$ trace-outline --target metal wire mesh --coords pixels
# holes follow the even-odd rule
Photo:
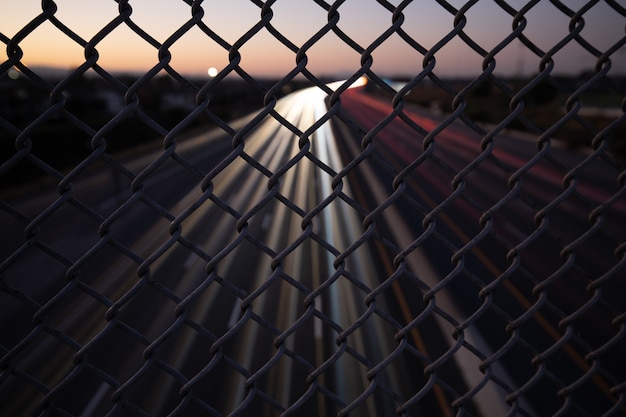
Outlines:
[[[548,2],[568,19],[566,33],[559,42],[543,48],[527,27],[542,1],[490,3],[491,9],[508,15],[509,33],[489,49],[467,34],[479,1],[436,2],[437,12],[453,16],[453,24],[430,48],[415,34],[405,11],[421,2],[378,0],[380,20],[389,26],[366,45],[341,28],[347,1],[311,1],[327,14],[327,23],[299,45],[274,26],[273,16],[286,2],[250,0],[258,8],[259,20],[232,44],[203,21],[213,3],[187,0],[188,20],[161,43],[135,20],[131,1],[116,0],[119,14],[86,40],[57,18],[60,1],[42,0],[40,12],[12,37],[0,32],[7,56],[0,66],[4,99],[0,116],[2,201],[0,381],[1,415],[233,415],[352,415],[593,416],[626,415],[625,306],[626,295],[625,78],[617,72],[626,36],[599,50],[583,30],[587,16],[597,7],[626,23],[626,8],[618,1]],[[55,80],[26,64],[21,44],[43,25],[50,25],[84,53],[84,62]],[[118,28],[129,29],[153,49],[157,58],[149,70],[132,78],[100,66],[99,45]],[[197,31],[228,54],[228,64],[204,82],[182,74],[172,63],[174,46],[189,32]],[[247,45],[267,33],[294,56],[294,67],[272,82],[251,75],[241,60]],[[308,53],[330,35],[361,57],[344,82],[333,83],[309,68]],[[399,39],[423,60],[404,83],[391,83],[375,71],[376,55],[390,39]],[[478,75],[457,79],[441,76],[437,60],[453,42],[460,42],[482,61]],[[497,72],[499,55],[518,43],[539,65],[528,77],[504,77]],[[572,80],[555,74],[555,58],[573,44],[582,49],[592,70]],[[585,110],[597,91],[618,103],[607,117],[590,116]],[[155,90],[186,102],[174,116],[153,103]],[[245,85],[254,111],[243,117],[235,112],[249,104],[234,92],[232,78]],[[85,110],[94,96],[105,93],[117,106]],[[141,134],[160,140],[128,147]],[[221,87],[236,99],[219,104]],[[309,85],[286,96],[286,90]]]

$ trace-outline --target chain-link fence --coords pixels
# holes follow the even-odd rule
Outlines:
[[[82,2],[43,0],[36,10],[30,2],[4,1],[0,37],[7,53],[0,65],[1,110],[0,411],[1,416],[328,415],[614,416],[626,414],[626,254],[626,130],[625,3],[612,0],[598,1],[260,1],[239,2],[227,15],[224,2],[198,0]],[[179,46],[193,35],[192,62],[212,48],[225,59],[206,75],[187,74]],[[145,69],[123,72],[108,61],[109,39],[129,64],[146,49]],[[318,60],[340,61],[352,57],[339,83]],[[35,61],[47,54],[66,70],[53,72]],[[274,61],[275,49],[289,56],[287,70]],[[79,62],[65,62],[64,47],[79,52]],[[239,31],[229,37],[218,29],[224,21]],[[185,12],[182,23],[168,14],[172,6]],[[259,61],[275,73],[254,73]],[[152,26],[146,18],[158,13],[165,18]],[[75,28],[88,21],[89,36]],[[317,12],[324,20],[309,30]],[[94,12],[105,4],[111,16]],[[255,19],[243,23],[251,7]]]

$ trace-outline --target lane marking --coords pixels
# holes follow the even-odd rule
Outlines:
[[[184,263],[183,266],[184,270],[186,271],[190,269],[191,269],[195,262],[199,259],[197,255],[195,253],[191,253]]]
[[[314,327],[314,338],[317,339],[322,339],[323,332],[323,328],[321,319],[314,317],[313,323]],[[318,311],[322,312],[322,308],[321,295],[314,299],[314,308]]]
[[[272,220],[273,215],[269,212],[267,212],[264,216],[262,220],[261,227],[262,231],[265,232],[268,230]]]
[[[526,311],[530,310],[534,306],[509,279],[505,279],[500,283]],[[591,365],[587,363],[583,356],[575,350],[569,341],[562,345],[562,349],[579,368],[586,374],[591,369]],[[482,249],[477,246],[472,246],[471,251],[486,268],[493,274],[496,279],[501,276],[503,272],[491,260]],[[564,336],[537,310],[532,316],[535,320],[556,343]],[[450,216],[443,211],[437,215],[465,244],[471,241],[470,237],[454,222]],[[599,373],[595,373],[592,377],[592,379],[599,389],[612,401],[614,399],[611,393],[611,387]],[[431,199],[417,183],[414,185],[420,190],[415,190],[427,200]]]
[[[399,284],[397,279],[392,284],[392,289],[398,303],[406,324],[411,323],[414,319],[407,301]],[[444,413],[444,417],[451,417],[452,415],[443,390],[439,384],[433,384],[433,390],[440,410]],[[379,254],[385,271],[389,278],[395,271],[383,246],[378,240],[374,240],[374,246]],[[428,359],[430,356],[418,328],[414,326],[409,333],[418,350],[424,354]],[[366,202],[361,184],[356,180],[352,188],[357,196],[357,201]]]
[[[100,386],[83,411],[80,415],[80,417],[88,417],[92,416],[97,407],[104,397],[106,393],[110,387],[105,381]]]
[[[520,242],[524,240],[528,237],[528,235],[522,232],[513,224],[509,222],[504,222],[502,225],[503,229],[510,234],[512,238]]]
[[[230,329],[231,328],[235,325],[238,320],[241,313],[241,304],[240,299],[237,303],[237,301],[233,304],[233,308],[229,319],[227,327]]]
[[[485,416],[499,416],[507,414],[510,407],[505,403],[504,398],[497,393],[495,387],[491,384],[487,384],[476,395],[475,402]],[[471,364],[479,359],[472,353],[465,349],[458,349],[453,358],[461,372],[462,379],[468,387],[472,388],[483,380],[484,374]],[[435,271],[429,259],[420,248],[416,248],[410,256],[406,258],[410,270],[416,272],[429,287],[434,287],[439,281],[440,277]],[[415,238],[408,233],[408,227],[391,227],[393,223],[403,218],[393,205],[385,210],[382,214],[383,219],[387,224],[397,243],[404,247],[410,245]],[[437,293],[437,304],[442,307],[445,311],[460,322],[465,321],[465,316],[457,309],[456,305],[445,287]],[[471,327],[464,330],[467,340],[475,346],[480,346],[481,351],[490,352],[480,334]],[[452,345],[456,342],[446,330],[452,324],[439,315],[432,315],[447,342]],[[370,181],[368,191],[377,202],[386,200],[386,196],[378,181]],[[439,406],[443,412],[450,412],[448,403],[441,387],[435,383],[433,389],[442,391],[436,397]],[[423,347],[423,340],[417,328],[413,327],[411,331],[411,335],[418,348]],[[366,164],[361,164],[365,178],[378,178],[371,167]],[[355,142],[349,140],[345,142],[353,153],[357,147]],[[400,306],[405,315],[404,308],[408,308],[408,304],[402,292],[398,291],[400,295],[399,304],[404,298],[405,307]],[[344,125],[336,125],[349,138],[351,134]],[[409,310],[405,318],[408,324],[414,319]],[[358,198],[365,202],[362,187]],[[423,353],[428,357],[428,352],[424,349]],[[506,372],[502,372],[507,376]]]
[[[591,369],[591,365],[587,363],[583,356],[574,349],[569,341],[562,345],[562,349],[571,360],[586,374]],[[538,310],[532,316],[537,322],[555,342],[558,342],[563,336]],[[502,271],[489,258],[479,247],[473,246],[470,250],[496,278],[502,275]],[[465,243],[472,241],[466,233],[443,211],[436,216],[441,220],[449,227],[451,231]],[[524,309],[528,310],[534,305],[507,279],[502,282],[502,286],[517,300]],[[614,400],[609,383],[598,373],[594,373],[592,380],[601,391],[612,401]],[[407,182],[411,182],[416,192],[423,198],[425,203],[431,207],[437,207],[438,205],[412,177],[406,177]],[[387,114],[391,109],[389,107]]]

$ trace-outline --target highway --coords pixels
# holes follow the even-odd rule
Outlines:
[[[379,125],[393,110],[387,101],[356,86],[341,93],[341,113],[326,122],[327,96],[319,87],[297,91],[277,101],[274,111],[288,124],[259,112],[232,123],[232,132],[215,130],[179,139],[175,152],[152,150],[100,162],[78,174],[70,189],[57,191],[54,184],[3,199],[0,215],[4,233],[0,244],[1,308],[0,415],[31,416],[54,407],[74,416],[135,415],[337,415],[379,416],[396,414],[453,416],[462,408],[473,415],[500,416],[519,409],[527,415],[551,415],[569,407],[582,415],[598,415],[621,407],[612,389],[626,379],[620,324],[623,320],[626,193],[618,178],[622,169],[597,158],[587,165],[584,154],[553,147],[546,156],[525,167],[539,152],[533,141],[501,133],[486,145],[475,131],[455,121],[438,133],[433,142],[415,126],[431,132],[444,118],[407,106],[403,111],[406,119]],[[569,182],[563,180],[574,167],[581,167]],[[375,137],[365,133],[380,125]],[[589,217],[600,206],[600,216]]]
[[[591,415],[614,407],[616,399],[609,389],[624,380],[625,365],[621,353],[625,345],[618,326],[610,325],[613,319],[623,316],[624,290],[624,253],[626,197],[618,176],[623,175],[623,166],[615,168],[594,157],[587,164],[585,155],[561,149],[552,149],[527,170],[524,165],[539,153],[536,144],[526,139],[499,134],[490,145],[481,143],[482,136],[466,126],[456,122],[441,132],[430,146],[402,121],[394,119],[373,140],[375,152],[385,164],[365,164],[351,173],[353,184],[368,184],[360,194],[362,203],[370,211],[389,200],[401,183],[407,189],[378,217],[382,231],[401,248],[421,243],[405,260],[415,275],[437,290],[444,310],[452,315],[486,357],[525,335],[532,347],[525,351],[517,347],[507,356],[507,352],[497,353],[503,369],[497,369],[512,386],[522,386],[533,379],[538,387],[530,390],[520,405],[539,415],[555,415],[563,405],[563,400],[555,395],[560,386],[542,382],[536,383],[548,366],[561,366],[552,372],[571,382],[585,374],[590,383],[577,391],[580,408]],[[349,90],[342,97],[342,104],[354,122],[365,130],[375,129],[393,109],[376,98]],[[614,374],[599,376],[584,357],[587,353],[609,341],[615,342],[601,361]],[[442,120],[417,109],[405,111],[411,122],[431,132]],[[353,156],[362,151],[353,144],[364,136],[358,132],[343,152]],[[372,193],[372,177],[378,177],[388,188]],[[575,191],[567,190],[565,177],[574,171]],[[602,221],[592,222],[591,213],[597,206],[602,209]],[[420,264],[431,263],[438,273],[421,273]],[[543,363],[537,360],[544,348],[550,358]],[[591,289],[601,282],[604,288],[598,292]],[[565,332],[567,320],[573,324]],[[399,251],[389,256],[406,255]],[[520,182],[510,181],[517,176]]]

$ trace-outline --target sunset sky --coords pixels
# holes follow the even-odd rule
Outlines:
[[[71,69],[84,62],[84,49],[65,35],[49,22],[45,22],[19,43],[24,53],[23,64],[36,66],[42,65]],[[157,50],[122,24],[97,45],[100,65],[111,71],[144,71],[158,63]],[[171,47],[172,58],[171,65],[182,74],[207,75],[208,68],[214,67],[220,70],[228,64],[228,52],[195,26]],[[327,12],[312,0],[278,0],[272,7],[274,15],[270,22],[299,48],[327,22]],[[202,6],[205,12],[203,22],[231,45],[260,20],[261,9],[250,0],[206,0]],[[183,0],[130,0],[133,21],[158,41],[162,43],[191,17],[191,8]],[[366,47],[391,25],[392,14],[374,0],[348,0],[339,7],[340,18],[338,26],[361,46]],[[242,68],[254,75],[271,76],[285,74],[296,65],[295,54],[263,29],[240,49]],[[58,10],[54,16],[87,41],[118,15],[118,4],[113,0],[55,0]],[[403,29],[425,48],[430,48],[453,29],[454,16],[433,0],[415,0],[404,12]],[[481,0],[466,13],[467,21],[465,32],[486,50],[491,49],[512,31],[512,17],[506,13],[492,0]],[[308,51],[308,69],[318,75],[344,76],[355,72],[360,66],[361,56],[330,32]],[[569,18],[548,1],[542,1],[526,15],[528,23],[525,33],[540,48],[547,50],[569,33]],[[417,74],[422,68],[422,56],[395,34],[374,51],[373,71],[386,76]],[[586,14],[582,36],[598,49],[604,51],[625,36],[626,19],[601,1]],[[443,76],[473,75],[481,71],[482,57],[456,38],[436,54],[437,64],[434,71]],[[41,12],[41,0],[1,0],[0,5],[0,32],[10,38]],[[538,71],[539,59],[515,41],[496,56],[497,71],[504,75],[532,73]],[[569,45],[555,56],[556,65],[555,72],[572,74],[594,68],[595,58],[579,46]],[[613,73],[626,73],[626,46],[613,56]],[[568,7],[576,11],[585,4],[585,0],[563,0]],[[527,1],[509,0],[511,7],[521,8]],[[466,2],[450,0],[450,4],[458,9]],[[3,48],[0,63],[6,59],[6,48]],[[618,0],[622,7],[626,7],[626,0]],[[400,0],[392,0],[391,4],[398,5]]]

